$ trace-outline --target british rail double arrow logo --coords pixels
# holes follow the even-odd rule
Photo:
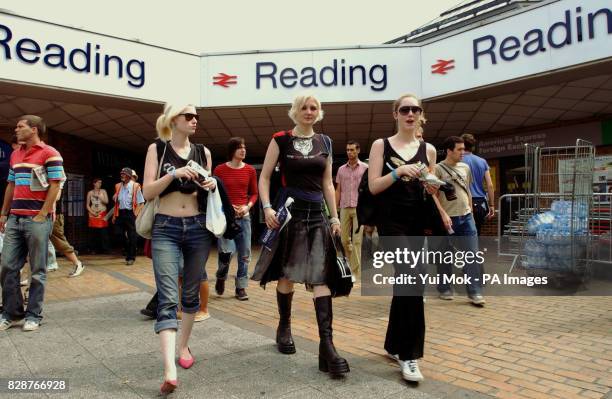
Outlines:
[[[234,85],[237,84],[237,75],[228,75],[224,73],[219,73],[218,75],[214,76],[213,77],[213,85],[216,85],[221,86],[225,88],[229,88],[230,85]]]
[[[431,65],[431,73],[434,74],[438,74],[445,75],[450,69],[454,69],[454,59],[450,60],[444,60],[438,59],[436,64]]]

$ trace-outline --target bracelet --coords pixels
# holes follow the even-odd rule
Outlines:
[[[340,221],[338,217],[334,217],[330,218],[330,224],[340,224]]]
[[[264,203],[266,204],[262,204],[262,207],[264,210],[268,208],[272,208],[272,205],[269,203]]]
[[[397,181],[398,179],[399,181],[399,177],[396,170],[394,170],[396,169],[392,170],[391,174],[393,182]]]
[[[171,168],[168,172],[169,175],[172,176],[173,179],[176,179],[176,170],[175,168]]]

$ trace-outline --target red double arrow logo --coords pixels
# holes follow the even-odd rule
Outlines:
[[[430,72],[433,74],[439,74],[443,75],[447,74],[447,70],[454,69],[454,59],[450,60],[444,60],[438,59],[436,64],[433,64],[431,67],[432,71]]]
[[[228,75],[224,73],[219,73],[218,75],[214,76],[213,77],[213,85],[216,85],[221,86],[227,88],[230,86],[228,85],[233,85],[237,84],[237,75]]]

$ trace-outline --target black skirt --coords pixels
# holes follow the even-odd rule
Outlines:
[[[336,255],[331,236],[330,226],[324,211],[322,202],[312,202],[296,199],[290,210],[292,218],[282,231],[271,252],[263,248],[253,274],[252,279],[259,282],[263,287],[267,282],[285,278],[296,283],[303,283],[309,286],[329,284],[332,268],[336,266]]]

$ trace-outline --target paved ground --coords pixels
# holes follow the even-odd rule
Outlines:
[[[175,397],[347,397],[486,398],[603,398],[610,394],[612,383],[612,300],[608,297],[489,297],[485,309],[472,307],[460,296],[450,303],[429,297],[426,306],[427,327],[426,354],[421,367],[427,380],[416,387],[402,381],[396,365],[385,357],[382,347],[390,298],[360,296],[357,289],[351,297],[335,300],[335,343],[350,362],[352,371],[347,379],[331,380],[316,369],[317,331],[311,296],[301,288],[296,292],[293,329],[298,346],[297,356],[283,356],[275,352],[272,340],[277,319],[273,284],[264,291],[252,284],[248,292],[251,300],[242,303],[234,299],[232,281],[228,280],[226,295],[220,298],[211,293],[210,307],[213,318],[196,326],[192,348],[198,361],[192,370],[179,372],[180,388]],[[0,377],[65,377],[70,379],[72,397],[126,397],[155,396],[160,383],[161,367],[157,338],[152,331],[152,323],[138,316],[138,309],[146,303],[154,285],[150,261],[140,257],[134,266],[127,267],[117,257],[84,257],[88,266],[81,278],[66,279],[69,269],[64,261],[60,270],[50,274],[43,327],[36,333],[24,333],[15,328],[0,334]],[[208,274],[214,278],[215,256],[209,261]]]

